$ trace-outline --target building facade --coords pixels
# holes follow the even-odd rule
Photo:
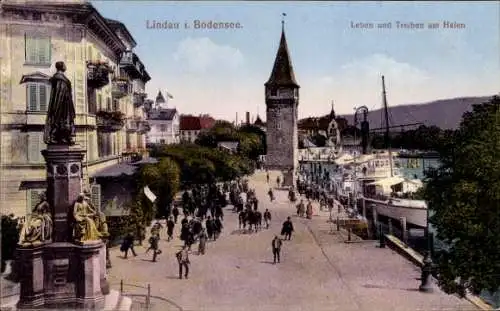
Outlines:
[[[148,132],[147,139],[147,144],[175,144],[180,142],[180,117],[176,108],[168,108],[163,95],[160,90],[156,98],[154,107],[148,110],[148,121],[152,129]]]
[[[273,68],[269,79],[265,84],[266,112],[266,133],[267,151],[265,164],[268,169],[279,170],[283,171],[283,183],[286,187],[294,185],[294,178],[298,162],[298,115],[299,93],[299,86],[296,81],[290,56],[283,26],[280,42]]]
[[[71,82],[76,113],[76,143],[87,150],[84,160],[84,187],[91,187],[89,179],[98,172],[121,161],[127,150],[135,148],[145,148],[145,134],[148,128],[142,108],[145,84],[150,78],[143,65],[133,51],[136,43],[122,23],[104,18],[90,3],[78,2],[61,4],[42,0],[28,4],[22,2],[5,0],[1,2],[0,35],[0,53],[1,82],[0,86],[1,116],[0,200],[3,208],[2,212],[23,216],[30,213],[40,194],[46,187],[45,161],[40,151],[47,148],[43,141],[43,132],[50,93],[49,77],[55,72],[54,65],[56,61],[64,61],[67,68],[66,75]],[[93,202],[100,206],[100,188],[93,179]]]
[[[213,127],[215,123],[215,119],[207,115],[194,116],[190,115],[180,115],[180,141],[183,142],[194,143],[200,133],[204,131],[208,130]]]

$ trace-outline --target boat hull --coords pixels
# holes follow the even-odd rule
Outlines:
[[[377,214],[385,216],[393,219],[398,220],[402,217],[406,217],[406,223],[425,228],[427,225],[427,208],[422,207],[418,207],[397,205],[391,204],[386,201],[382,201],[366,198],[365,199],[367,205],[373,205],[373,209],[376,210]]]

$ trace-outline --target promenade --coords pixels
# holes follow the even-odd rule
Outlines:
[[[288,310],[363,311],[382,310],[387,311],[446,310],[463,311],[477,309],[469,302],[439,291],[429,294],[418,292],[420,269],[388,248],[378,248],[378,242],[344,243],[348,235],[343,231],[337,232],[335,227],[328,223],[329,212],[320,212],[316,203],[313,219],[309,220],[295,217],[296,208],[288,200],[286,191],[275,191],[277,200],[271,204],[267,195],[268,186],[264,172],[259,172],[250,178],[251,187],[255,188],[259,201],[259,210],[270,209],[273,218],[270,229],[251,234],[242,233],[238,228],[237,214],[232,213],[229,207],[225,209],[224,228],[220,239],[207,245],[207,253],[202,256],[197,255],[197,243],[193,247],[189,279],[178,280],[178,266],[174,255],[182,243],[178,238],[180,226],[176,226],[176,238],[168,243],[164,234],[160,243],[162,254],[158,256],[158,263],[151,262],[152,253],[145,254],[145,247],[135,247],[139,256],[123,259],[118,246],[110,251],[113,268],[109,271],[111,284],[116,288],[122,278],[124,282],[142,285],[151,284],[152,295],[167,298],[169,302],[153,303],[153,310],[204,310],[211,311],[250,310],[267,310],[271,311]],[[296,230],[291,241],[284,241],[281,264],[272,264],[271,241],[275,234],[279,234],[282,222],[290,215]],[[271,182],[276,181],[276,175],[271,174]]]

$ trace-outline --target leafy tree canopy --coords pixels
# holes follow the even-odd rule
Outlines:
[[[477,294],[482,290],[496,291],[500,286],[500,140],[500,98],[494,96],[489,102],[474,106],[472,111],[464,114],[459,128],[456,132],[446,131],[435,148],[439,152],[441,164],[439,168],[428,171],[424,196],[433,214],[430,219],[437,229],[437,237],[448,245],[449,249],[440,253],[438,257],[439,275],[439,284],[448,292],[464,295],[467,289]]]

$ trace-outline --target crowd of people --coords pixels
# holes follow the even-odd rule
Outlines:
[[[224,217],[224,207],[232,204],[232,211],[238,214],[238,226],[241,232],[249,234],[256,233],[264,229],[269,229],[271,225],[272,215],[268,208],[262,213],[259,209],[259,201],[254,189],[250,188],[247,179],[215,185],[196,186],[184,191],[180,201],[174,202],[165,222],[158,221],[152,226],[149,241],[149,247],[145,253],[153,252],[152,262],[157,262],[157,256],[162,253],[159,247],[161,234],[166,230],[166,241],[169,242],[175,239],[174,232],[182,212],[183,217],[180,221],[180,233],[179,238],[183,243],[182,249],[175,254],[179,265],[179,278],[189,278],[189,255],[194,244],[198,243],[197,255],[205,255],[208,241],[216,241],[222,233]],[[283,240],[291,240],[294,229],[291,217],[287,217],[282,226],[280,233],[283,239],[276,235],[271,243],[273,254],[274,263],[280,263],[280,253]],[[305,194],[308,202],[306,207],[302,198],[297,206],[297,216],[312,218],[312,205],[311,200],[318,198],[322,201],[322,196],[317,194],[312,190],[298,183],[297,187],[299,194]],[[129,251],[135,256],[138,256],[134,249],[134,235],[128,234],[124,239],[121,249],[126,259]],[[289,195],[290,202],[294,202],[298,199],[292,186]],[[271,202],[275,200],[272,186],[268,192]],[[276,181],[278,187],[282,186],[279,176]],[[269,184],[269,174],[267,178]]]

